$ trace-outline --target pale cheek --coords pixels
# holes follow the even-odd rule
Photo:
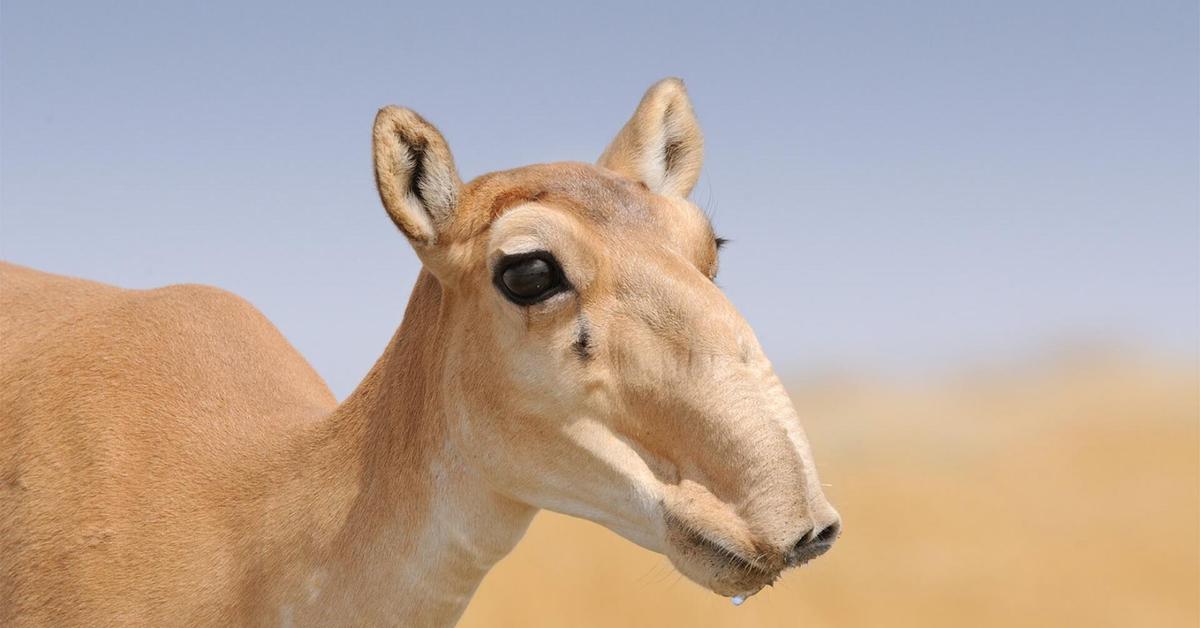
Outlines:
[[[580,400],[582,383],[578,366],[560,356],[545,350],[527,349],[514,354],[509,371],[511,375],[510,384],[514,393],[513,399],[527,414],[547,416],[561,416]]]

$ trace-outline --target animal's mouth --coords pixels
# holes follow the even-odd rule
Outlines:
[[[730,549],[700,532],[689,531],[688,541],[696,547],[708,552],[718,559],[726,561],[729,568],[741,573],[774,579],[779,570],[770,570],[752,558]]]
[[[714,536],[689,525],[674,517],[667,516],[667,526],[670,549],[668,555],[678,570],[690,579],[720,595],[731,597],[738,603],[774,582],[786,565],[779,561],[771,561],[766,557],[738,549]]]

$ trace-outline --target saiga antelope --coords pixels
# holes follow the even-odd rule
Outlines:
[[[705,215],[687,199],[702,167],[702,136],[682,83],[669,78],[654,85],[596,164],[545,163],[487,175],[462,184],[443,136],[415,112],[389,106],[378,113],[373,132],[374,169],[382,203],[424,264],[399,329],[360,386],[340,405],[310,366],[257,310],[233,294],[195,284],[132,291],[5,264],[0,292],[0,625],[449,625],[456,621],[489,568],[513,548],[540,507],[596,521],[643,547],[665,554],[684,575],[719,594],[741,598],[774,581],[781,571],[823,553],[838,535],[839,517],[824,497],[798,417],[749,326],[714,283],[719,244]]]

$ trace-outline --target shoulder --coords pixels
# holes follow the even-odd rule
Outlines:
[[[261,311],[245,298],[224,289],[201,284],[177,284],[151,290],[127,292],[116,307],[105,316],[136,346],[141,345],[145,354],[152,354],[163,368],[196,374],[197,384],[206,383],[229,394],[238,393],[264,401],[280,396],[279,400],[305,398],[321,404],[332,403],[333,398],[324,382],[299,352]]]
[[[200,284],[180,284],[145,290],[131,290],[5,264],[0,266],[0,331],[4,332],[0,356],[8,356],[0,371],[26,371],[26,375],[54,371],[71,373],[76,386],[126,384],[122,389],[148,391],[167,398],[179,395],[215,396],[226,399],[241,397],[245,403],[329,406],[334,399],[326,384],[284,336],[251,302],[227,290]]]

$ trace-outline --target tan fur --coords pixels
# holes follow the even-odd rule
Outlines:
[[[449,625],[456,620],[487,570],[515,545],[538,507],[589,518],[646,547],[667,554],[685,575],[723,595],[752,593],[806,555],[792,549],[838,518],[824,498],[796,415],[749,327],[711,280],[717,265],[712,228],[687,196],[698,175],[702,151],[698,126],[680,81],[657,83],[596,166],[574,163],[529,166],[460,183],[446,142],[433,126],[408,110],[385,108],[373,134],[381,201],[425,264],[399,330],[363,383],[339,406],[315,372],[266,319],[244,300],[214,288],[187,285],[137,292],[0,264],[0,625]],[[498,256],[535,249],[553,251],[573,287],[531,307],[507,301],[491,283]]]

